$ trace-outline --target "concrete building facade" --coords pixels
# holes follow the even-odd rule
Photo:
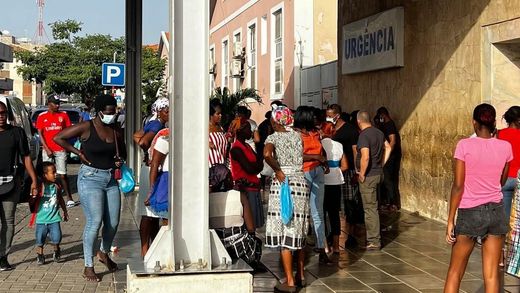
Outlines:
[[[433,0],[416,1],[412,0],[339,0],[338,27],[338,52],[345,55],[342,30],[345,25],[399,6],[404,7],[404,66],[400,67],[352,74],[342,74],[342,62],[338,62],[338,88],[340,104],[348,111],[365,108],[373,115],[378,107],[386,105],[400,130],[403,148],[400,182],[403,209],[414,211],[431,218],[445,220],[452,181],[452,157],[457,141],[472,134],[471,116],[474,107],[484,101],[496,106],[499,128],[505,127],[500,118],[508,107],[520,104],[520,2],[516,0],[487,0],[465,1]]]
[[[263,101],[263,105],[250,104],[253,110],[253,119],[261,121],[272,100],[281,100],[292,108],[300,104],[300,85],[299,80],[300,68],[337,59],[335,26],[337,14],[337,0],[307,0],[303,1],[285,0],[212,0],[210,12],[210,50],[209,54],[210,64],[210,90],[219,87],[227,87],[233,92],[245,87],[256,88]]]

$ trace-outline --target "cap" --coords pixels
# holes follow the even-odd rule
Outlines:
[[[57,104],[61,103],[61,101],[59,97],[59,95],[55,94],[51,94],[47,96],[47,103],[52,103]]]

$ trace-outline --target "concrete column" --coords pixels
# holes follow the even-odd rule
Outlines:
[[[125,105],[126,109],[125,122],[125,136],[128,156],[127,161],[129,167],[133,169],[138,179],[139,163],[139,150],[132,141],[132,137],[134,132],[141,128],[141,104],[142,100],[141,89],[141,66],[142,44],[142,0],[126,0],[126,12],[125,25],[126,31],[126,56]]]

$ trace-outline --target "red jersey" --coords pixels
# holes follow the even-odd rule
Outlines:
[[[510,128],[504,128],[506,129],[499,130],[497,135],[499,139],[506,140],[511,144],[513,152],[513,159],[510,163],[508,177],[516,178],[520,167],[520,129]]]
[[[56,152],[65,150],[60,146],[54,142],[53,138],[61,131],[67,127],[71,126],[70,120],[66,112],[59,111],[54,113],[48,112],[50,111],[45,111],[40,114],[37,119],[36,124],[36,128],[41,131],[41,133],[46,144],[51,151]]]

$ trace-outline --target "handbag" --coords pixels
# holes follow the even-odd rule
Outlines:
[[[281,215],[282,223],[285,225],[289,224],[289,223],[293,217],[293,210],[294,210],[292,197],[291,193],[291,189],[288,182],[288,178],[286,177],[284,182],[281,184],[280,193],[280,203]]]
[[[79,137],[75,142],[74,144],[74,148],[75,148],[79,150],[81,150],[81,142]],[[70,158],[73,159],[79,159],[79,156],[78,155],[74,153],[70,153]]]
[[[152,192],[150,198],[150,207],[154,212],[158,213],[163,212],[168,210],[168,201],[169,197],[168,188],[169,172],[159,172],[157,179],[153,185]]]
[[[222,164],[215,164],[209,168],[209,187],[211,192],[224,192],[233,189],[233,182],[230,170],[226,165]]]
[[[274,175],[274,170],[269,166],[265,160],[263,162],[263,168],[261,172],[260,173],[262,176],[271,177]]]
[[[120,167],[114,170],[114,177],[118,182],[120,189],[125,195],[134,191],[135,187],[135,180],[133,175],[133,171],[124,163]],[[116,154],[117,158],[120,158],[119,153],[119,148],[117,136],[114,129],[114,138],[116,146]]]

